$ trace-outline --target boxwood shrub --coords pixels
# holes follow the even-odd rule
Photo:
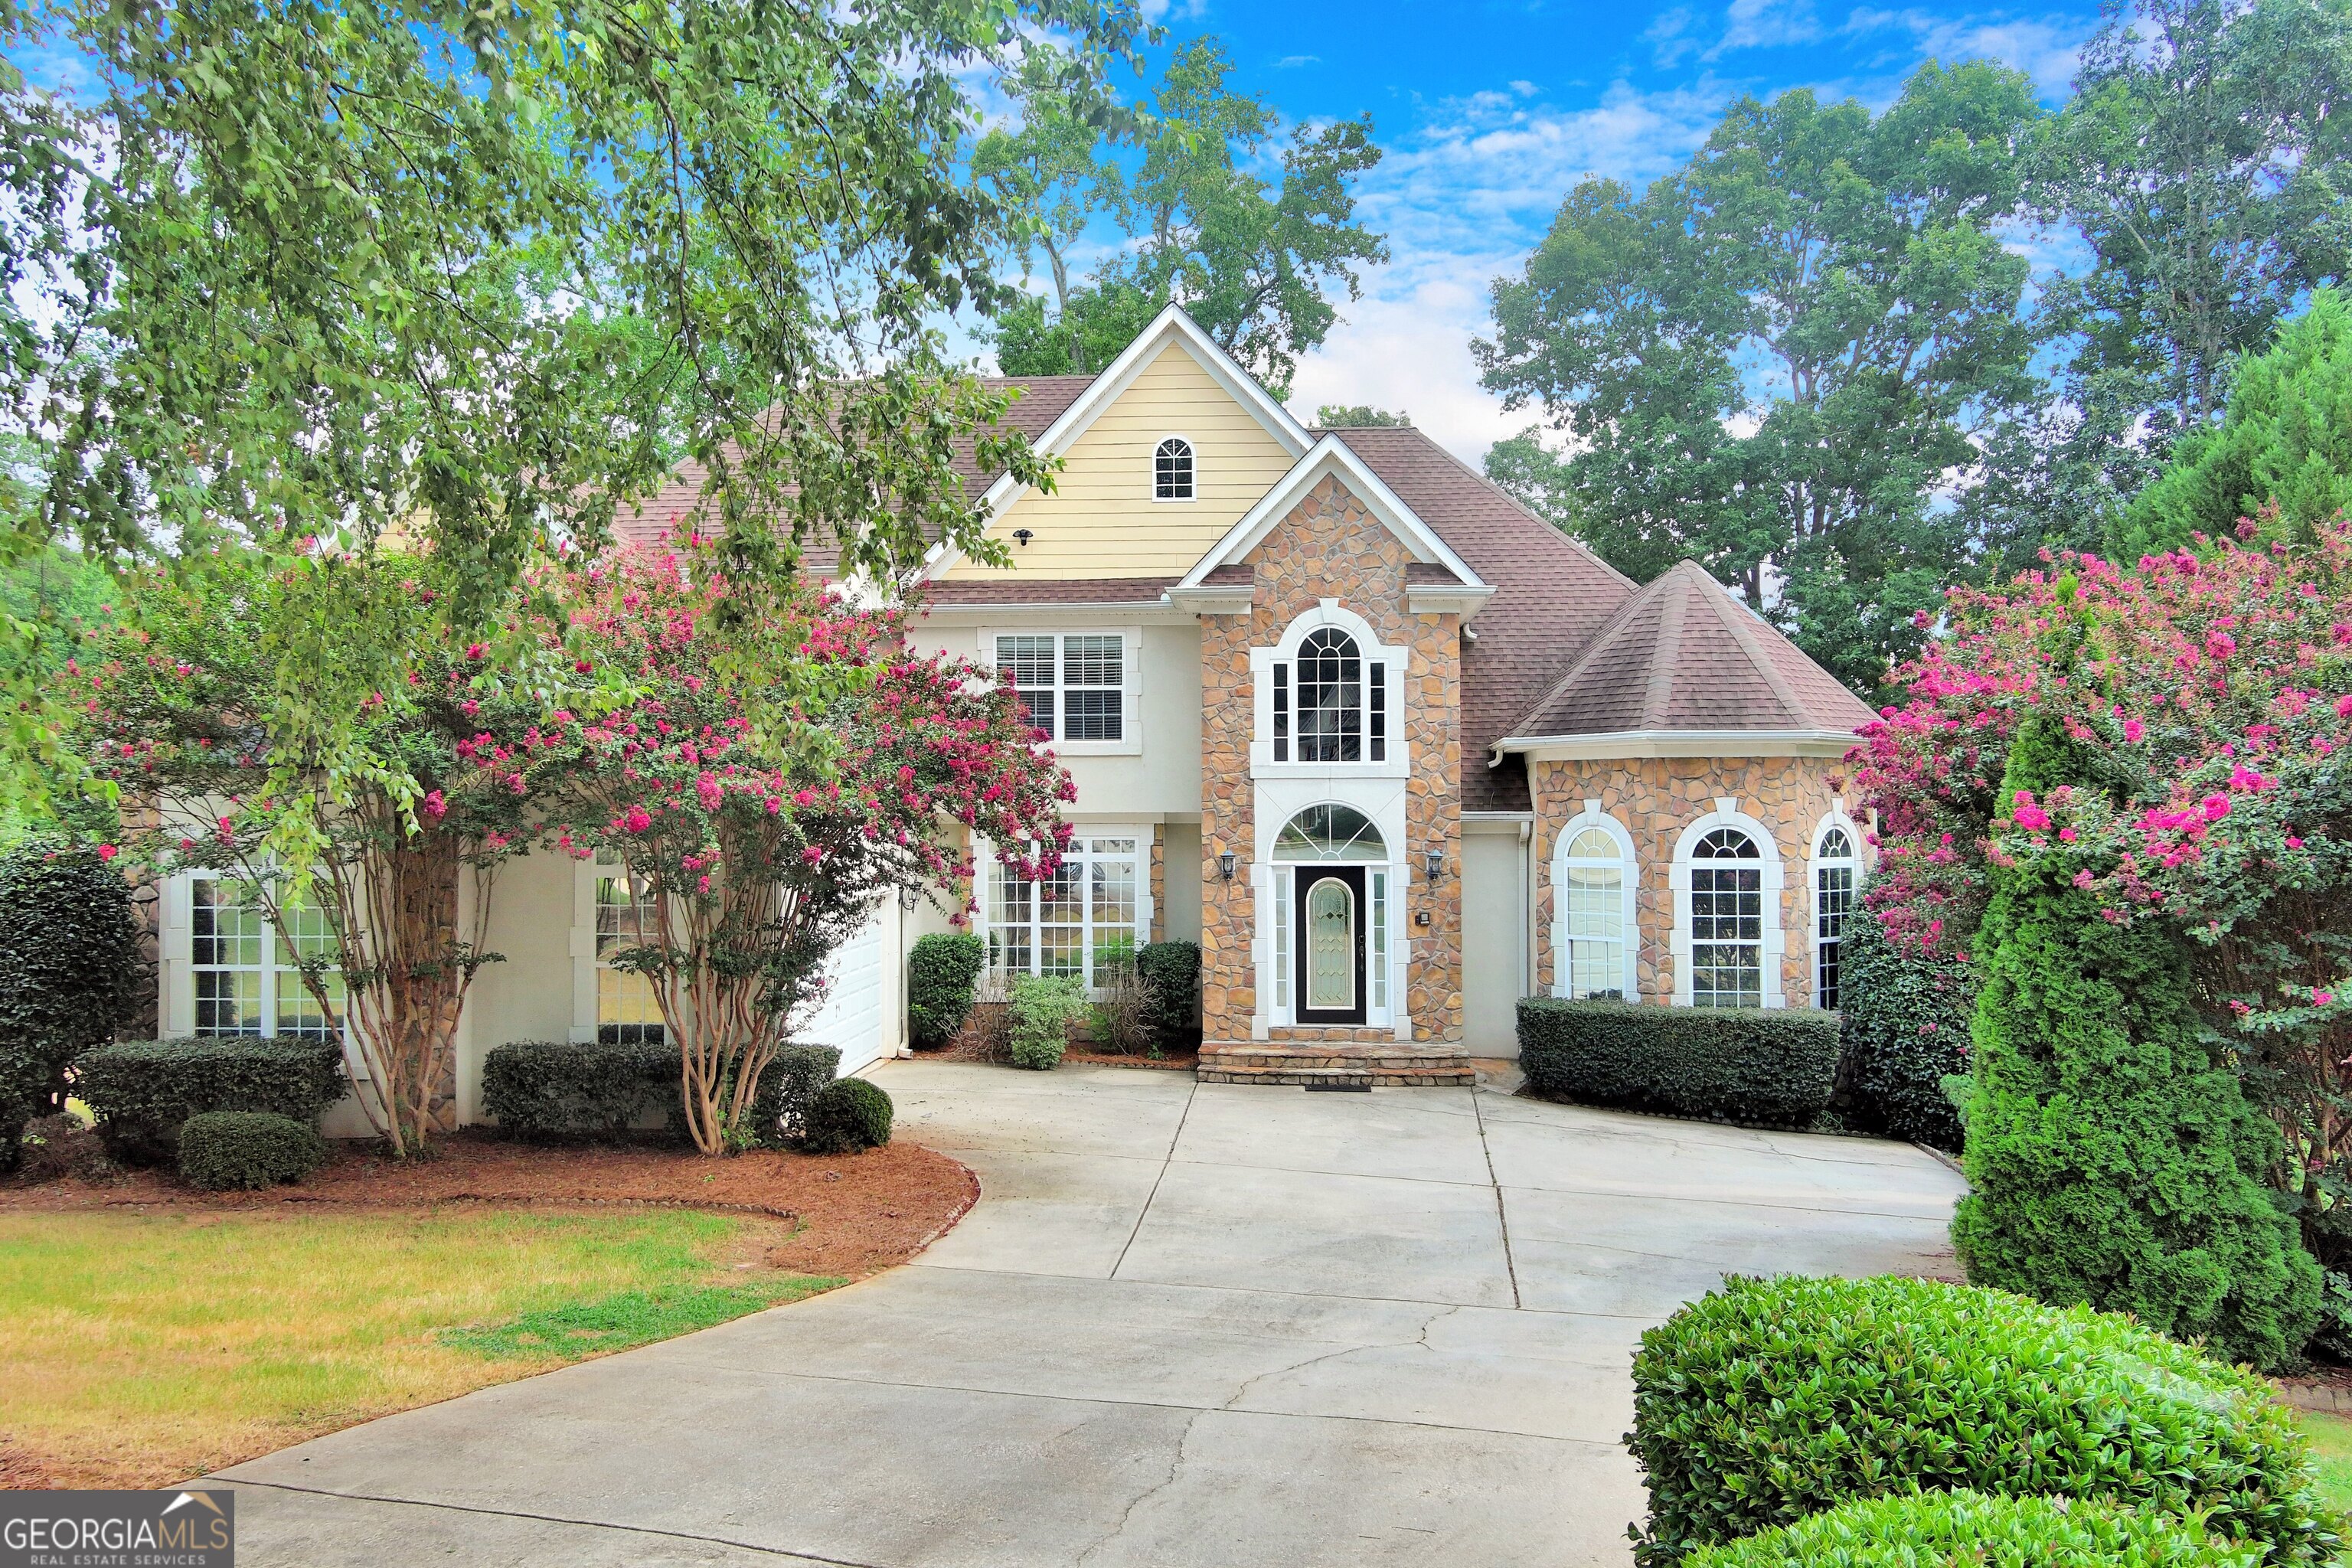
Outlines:
[[[974,933],[933,933],[919,938],[908,955],[908,1017],[913,1044],[919,1047],[936,1047],[948,1044],[961,1029],[973,1005],[978,979],[985,960],[985,943]]]
[[[328,1153],[322,1138],[307,1123],[270,1112],[208,1111],[189,1116],[181,1127],[178,1152],[178,1173],[190,1184],[205,1190],[257,1189],[301,1180],[325,1162]]]
[[[809,1112],[819,1094],[835,1079],[841,1053],[837,1047],[819,1045],[789,1044],[780,1047],[761,1079],[750,1117],[755,1141],[760,1147],[778,1147],[805,1136]],[[676,1098],[677,1057],[672,1053],[673,1094]]]
[[[2323,1563],[2334,1558],[2339,1525],[2316,1492],[2303,1435],[2266,1383],[2114,1315],[2044,1306],[2004,1292],[1913,1279],[1735,1279],[1644,1334],[1634,1361],[1635,1419],[1626,1442],[1646,1473],[1651,1513],[1635,1552],[1644,1567],[1685,1562],[1690,1553],[1864,1498],[1921,1489],[2084,1497],[2204,1516],[2209,1531],[2257,1545],[2270,1563]]]
[[[677,1103],[680,1093],[680,1057],[677,1048],[660,1041],[634,1043],[518,1041],[493,1047],[483,1058],[482,1109],[509,1136],[537,1142],[625,1136],[638,1118]]]
[[[835,1080],[818,1092],[808,1108],[805,1146],[809,1152],[821,1154],[850,1153],[888,1143],[895,1108],[886,1091],[868,1080],[854,1077]]]
[[[1198,994],[1202,953],[1198,942],[1179,940],[1147,943],[1136,952],[1136,972],[1145,989],[1145,1024],[1163,1049],[1192,1049],[1199,1044]]]
[[[2097,1502],[2046,1497],[2013,1498],[1963,1490],[1885,1497],[1851,1503],[1792,1524],[1696,1552],[1687,1560],[1693,1568],[2253,1568],[2262,1556],[2259,1547],[2212,1536],[2186,1520]]]
[[[1517,1024],[1521,1068],[1535,1092],[1582,1103],[1664,1112],[1684,1117],[1784,1125],[1805,1125],[1823,1110],[1835,1089],[1840,1049],[1837,1016],[1810,1010],[1721,1009],[1529,997],[1518,1003]]]
[[[226,1037],[113,1044],[85,1052],[74,1059],[75,1094],[89,1107],[110,1153],[131,1163],[156,1163],[174,1158],[183,1122],[200,1112],[229,1110],[274,1113],[308,1125],[341,1096],[346,1087],[339,1046],[331,1042]]]

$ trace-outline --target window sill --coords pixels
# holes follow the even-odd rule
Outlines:
[[[1143,749],[1140,739],[1114,742],[1097,741],[1055,742],[1047,743],[1056,757],[1117,756],[1140,755]]]
[[[1354,779],[1405,779],[1411,776],[1410,758],[1401,755],[1381,763],[1276,763],[1260,752],[1260,745],[1253,744],[1252,771],[1253,778],[1318,780]],[[1263,751],[1270,753],[1270,745],[1265,745]]]

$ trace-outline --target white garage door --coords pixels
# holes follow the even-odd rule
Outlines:
[[[840,1071],[845,1075],[883,1055],[885,1031],[883,971],[885,949],[882,911],[878,910],[858,934],[834,954],[829,965],[830,985],[819,1011],[806,1026],[793,1032],[797,1040],[834,1046],[841,1051]]]

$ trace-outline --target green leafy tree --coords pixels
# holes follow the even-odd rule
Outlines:
[[[2053,125],[2034,167],[2036,205],[2076,229],[2092,250],[2091,268],[2054,284],[2046,305],[2053,326],[2078,341],[2069,369],[2074,402],[2094,409],[2112,405],[2149,419],[2157,454],[2174,435],[2203,426],[2220,415],[2233,360],[2260,348],[2307,289],[2342,277],[2352,247],[2352,144],[2339,110],[2352,87],[2352,9],[2334,0],[2137,0],[2116,9],[2084,49],[2073,99]]]
[[[1150,317],[1171,300],[1180,301],[1216,342],[1279,396],[1286,395],[1298,357],[1322,342],[1338,316],[1331,292],[1359,297],[1358,268],[1387,259],[1385,242],[1356,220],[1353,181],[1381,159],[1369,115],[1321,125],[1300,122],[1281,141],[1278,112],[1265,97],[1231,89],[1232,60],[1216,39],[1201,37],[1175,52],[1145,107],[1119,124],[1141,154],[1129,175],[1085,174],[1072,158],[1064,189],[1083,190],[1132,243],[1132,255],[1100,269],[1086,288],[1057,284],[1056,311],[1048,319],[1041,304],[1008,317],[997,339],[999,363],[1010,374],[1099,372]],[[1059,100],[1043,103],[1037,144],[1066,149],[1061,128],[1069,119]],[[1279,151],[1278,182],[1254,172]],[[1110,157],[1107,140],[1092,152],[1097,164]]]
[[[1978,440],[2032,396],[2031,339],[2018,310],[2029,269],[1998,232],[2020,207],[2023,147],[2039,113],[2024,77],[1988,64],[1926,65],[1883,115],[1801,91],[1736,104],[1689,165],[1638,195],[1616,182],[1589,179],[1572,191],[1523,274],[1494,286],[1495,338],[1475,344],[1487,384],[1515,407],[1535,403],[1571,438],[1568,456],[1552,458],[1535,442],[1514,443],[1495,472],[1534,497],[1573,494],[1579,531],[1612,563],[1638,576],[1690,557],[1790,626],[1807,651],[1864,692],[1917,646],[1916,613],[1933,609],[1968,543],[1958,516],[1933,502],[1949,475],[1978,460]]]
[[[1974,1084],[1966,1120],[1966,1168],[1973,1189],[1957,1209],[1952,1233],[1972,1279],[2051,1302],[2126,1311],[2178,1339],[2202,1338],[2225,1357],[2273,1371],[2294,1366],[2318,1317],[2320,1272],[2263,1177],[2277,1155],[2277,1132],[2246,1100],[2225,1041],[2197,1016],[2187,948],[2158,919],[2110,920],[2101,911],[2105,892],[2075,883],[2075,856],[2046,854],[1995,861],[1990,901],[1976,941],[1986,960],[1973,1026]],[[2021,724],[2009,753],[1996,830],[2047,825],[2039,803],[2096,788],[2094,761],[2056,719],[2036,713]]]
[[[2188,544],[2194,534],[2225,537],[2243,520],[2263,519],[2262,529],[2275,537],[2307,545],[2314,527],[2352,505],[2352,310],[2335,289],[2316,291],[2306,313],[2283,325],[2268,351],[2248,358],[2237,371],[2223,416],[2218,426],[2194,430],[2179,440],[2170,466],[2132,501],[2116,533],[2116,555],[2122,560]]]
[[[1320,428],[1409,427],[1412,423],[1409,414],[1403,411],[1391,412],[1366,405],[1322,405],[1317,410],[1314,424]]]

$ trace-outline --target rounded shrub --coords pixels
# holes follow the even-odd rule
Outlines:
[[[1066,1051],[1069,1026],[1086,1014],[1088,1005],[1081,978],[1071,975],[1045,976],[1017,976],[1011,985],[1008,1010],[1009,1053],[1013,1066],[1034,1070],[1050,1070],[1058,1066]]]
[[[165,1163],[173,1158],[184,1122],[200,1111],[267,1111],[308,1124],[344,1094],[346,1086],[341,1047],[323,1041],[237,1036],[111,1044],[75,1058],[76,1093],[96,1117],[97,1130],[111,1156],[131,1163]]]
[[[205,1190],[257,1189],[302,1180],[324,1163],[328,1155],[323,1141],[313,1128],[290,1118],[268,1112],[211,1111],[190,1116],[180,1130],[178,1171],[187,1184]]]
[[[824,1154],[849,1153],[889,1143],[894,1109],[887,1091],[868,1080],[853,1077],[835,1080],[818,1091],[807,1108],[805,1146],[810,1152]]]
[[[2211,1536],[2192,1523],[2168,1515],[2138,1511],[2102,1503],[2048,1497],[2007,1497],[1962,1490],[1886,1497],[1853,1502],[1783,1527],[1696,1552],[1686,1560],[1693,1568],[2252,1568],[2263,1560],[2259,1547]]]
[[[1734,1279],[1644,1334],[1633,1365],[1636,1418],[1627,1444],[1646,1473],[1651,1513],[1635,1552],[1643,1565],[1681,1563],[1693,1552],[1864,1498],[1930,1489],[2090,1498],[2203,1517],[2213,1533],[2256,1545],[2270,1563],[2320,1563],[2333,1559],[2339,1523],[2317,1493],[2303,1434],[2265,1382],[2112,1314],[2043,1306],[2004,1292],[1915,1279]]]
[[[23,1124],[60,1108],[65,1069],[76,1055],[108,1042],[131,1024],[141,1002],[148,975],[128,883],[95,849],[38,837],[0,856],[0,1169],[14,1168]]]
[[[1163,1047],[1181,1049],[1196,1047],[1199,1037],[1198,997],[1202,958],[1199,943],[1191,941],[1174,940],[1149,943],[1137,950],[1136,970],[1145,992],[1145,1024]]]
[[[908,952],[908,1023],[914,1045],[931,1048],[948,1044],[961,1028],[975,1001],[977,981],[985,962],[985,945],[981,936],[971,933],[933,933],[919,938]]]

